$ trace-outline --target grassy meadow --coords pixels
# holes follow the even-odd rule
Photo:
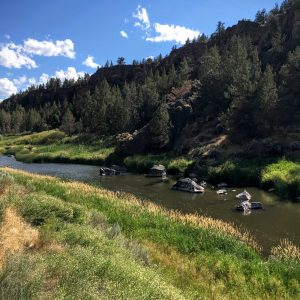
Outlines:
[[[286,241],[275,247],[269,257],[261,257],[259,246],[249,233],[228,223],[199,215],[184,215],[177,212],[165,210],[153,204],[140,200],[129,194],[116,193],[82,183],[62,180],[53,177],[36,175],[3,167],[0,171],[0,287],[1,299],[300,299],[300,250]]]
[[[115,151],[111,141],[107,140],[105,141],[92,137],[86,137],[74,136],[70,137],[58,130],[51,130],[38,133],[14,136],[5,136],[0,139],[0,150],[2,153],[15,155],[16,159],[25,162],[51,162],[76,163],[102,165],[106,162],[107,158]]]

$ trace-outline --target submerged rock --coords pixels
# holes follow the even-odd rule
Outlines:
[[[226,195],[227,194],[227,190],[225,189],[221,189],[217,191],[217,194],[220,195]]]
[[[204,192],[204,188],[196,183],[196,182],[189,178],[185,178],[177,181],[177,183],[173,185],[172,189],[175,190],[183,191],[193,193],[202,193]]]
[[[216,186],[218,186],[220,188],[229,186],[226,184],[228,183],[222,182]]]
[[[263,209],[263,206],[261,202],[250,202],[249,200],[245,200],[240,203],[240,205],[236,206],[236,210],[240,211],[247,212],[254,209]]]
[[[241,200],[245,200],[249,201],[252,197],[246,190],[245,191],[237,195],[236,198],[240,199]]]
[[[101,176],[105,176],[118,175],[120,174],[120,172],[112,168],[102,167],[101,167],[99,171],[99,175]]]

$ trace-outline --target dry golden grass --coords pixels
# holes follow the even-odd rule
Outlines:
[[[22,252],[26,248],[33,248],[37,244],[38,240],[38,231],[30,226],[29,224],[25,223],[23,219],[17,213],[16,209],[10,207],[5,209],[2,223],[0,226],[0,267],[2,267],[5,262],[5,259],[8,254],[15,252]]]
[[[288,240],[286,239],[282,239],[284,240],[281,240],[279,245],[275,247],[273,247],[271,251],[271,255],[276,258],[285,259],[293,259],[299,261],[300,261],[300,249],[294,245]]]
[[[110,191],[105,189],[99,188],[83,183],[75,181],[69,182],[58,180],[54,177],[29,173],[23,171],[6,168],[4,170],[9,173],[28,176],[29,175],[33,178],[50,182],[54,182],[67,190],[67,193],[74,193],[79,196],[86,196],[86,195],[104,198],[109,201],[116,202],[123,205],[129,209],[133,206],[138,206],[154,214],[158,214],[163,215],[173,220],[182,222],[197,227],[212,229],[217,232],[232,236],[252,247],[257,251],[262,250],[251,234],[247,231],[236,227],[235,225],[216,219],[210,217],[202,216],[198,214],[183,214],[177,211],[165,209],[153,203],[146,201],[142,201],[136,197],[130,194]]]

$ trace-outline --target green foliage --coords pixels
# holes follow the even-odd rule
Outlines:
[[[161,105],[155,112],[152,119],[149,124],[149,129],[151,141],[151,143],[154,149],[160,149],[168,145],[169,141],[170,130],[169,126],[169,114],[166,105]]]
[[[142,173],[147,173],[151,167],[155,164],[162,164],[166,167],[168,174],[174,174],[185,173],[183,172],[195,162],[184,158],[177,157],[179,158],[172,158],[172,155],[164,154],[166,155],[148,155],[138,156],[140,155],[125,157],[124,163],[127,168],[132,171],[136,171]]]
[[[69,135],[72,135],[75,131],[75,121],[74,117],[72,113],[68,108],[64,115],[62,119],[62,123],[60,127],[60,129],[64,132]]]
[[[29,162],[66,162],[64,163],[72,162],[74,163],[104,165],[109,156],[115,151],[109,138],[103,140],[93,137],[92,138],[77,136],[67,137],[65,133],[57,130],[52,130],[28,135],[5,137],[0,143],[0,147],[4,147],[3,152],[7,154],[14,154],[18,160]]]
[[[300,164],[298,163],[285,160],[281,160],[277,162],[266,167],[262,174],[262,186],[266,188],[274,187],[277,193],[284,197],[292,197],[293,200],[296,197],[300,197]]]
[[[213,228],[193,225],[186,218],[183,223],[174,212],[171,217],[163,210],[138,203],[128,195],[118,195],[78,183],[64,183],[57,179],[53,179],[12,171],[15,182],[14,192],[4,196],[4,203],[9,207],[11,200],[27,220],[28,214],[22,209],[28,205],[37,218],[44,216],[45,212],[38,203],[39,199],[49,211],[56,212],[42,226],[38,226],[40,233],[40,248],[9,256],[4,267],[0,272],[0,286],[3,299],[61,298],[142,299],[198,299],[202,297],[212,298],[249,298],[256,299],[275,298],[296,299],[300,291],[299,276],[299,261],[289,258],[285,248],[278,248],[273,252],[280,256],[280,251],[285,251],[285,259],[277,259],[275,255],[269,258],[263,258],[255,251],[226,232],[226,223],[219,231]],[[66,218],[65,212],[74,207],[79,209],[89,218],[79,219]],[[26,198],[21,197],[20,190],[27,192]],[[146,246],[140,245],[143,240]]]

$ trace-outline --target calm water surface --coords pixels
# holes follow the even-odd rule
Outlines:
[[[265,254],[269,252],[271,247],[279,243],[280,239],[287,238],[300,247],[300,203],[296,204],[288,201],[284,201],[271,193],[265,192],[256,188],[247,188],[247,191],[251,193],[253,201],[261,201],[264,206],[263,210],[254,211],[249,215],[245,215],[232,209],[237,203],[236,194],[244,190],[239,188],[228,188],[228,195],[224,196],[218,196],[215,190],[207,187],[204,194],[192,194],[183,192],[173,191],[170,188],[175,181],[172,179],[168,182],[163,183],[156,179],[144,177],[143,175],[128,174],[119,176],[103,177],[99,177],[99,167],[86,165],[45,163],[39,164],[29,164],[16,161],[13,157],[0,156],[0,166],[7,166],[35,173],[57,176],[63,178],[95,183],[107,189],[128,192],[144,199],[147,199],[167,208],[178,210],[185,213],[199,213],[233,223],[249,230],[263,247]]]

